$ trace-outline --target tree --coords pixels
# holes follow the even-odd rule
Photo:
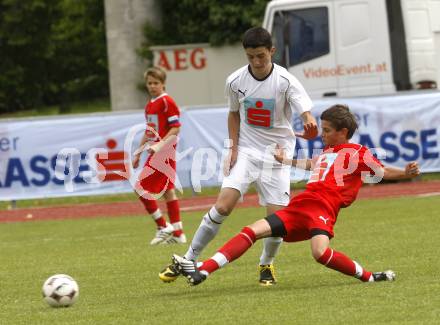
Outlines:
[[[87,99],[108,95],[108,83],[107,60],[103,1],[89,0],[34,0],[30,1],[0,0],[0,112],[7,112],[49,104],[61,104],[65,107],[70,100]]]
[[[61,105],[62,109],[67,107],[71,100],[89,99],[108,95],[108,78],[105,31],[103,2],[94,0],[63,0],[59,2],[60,18],[55,20],[52,27],[51,40],[53,51],[51,59],[54,64],[50,66],[48,70],[50,78],[50,89],[48,101],[54,101]]]
[[[264,14],[264,10],[268,0],[243,0],[239,1],[229,0],[220,1],[204,0],[162,0],[158,2],[162,16],[162,26],[153,26],[147,23],[144,29],[144,34],[146,39],[140,51],[141,56],[149,57],[149,47],[153,45],[162,45],[196,43],[209,43],[214,46],[218,46],[226,44],[231,44],[240,41],[242,35],[248,28],[261,25]]]
[[[0,112],[7,112],[43,103],[44,92],[47,81],[46,67],[48,66],[52,48],[50,42],[51,22],[57,14],[55,4],[44,0],[26,1],[1,0],[0,7]]]

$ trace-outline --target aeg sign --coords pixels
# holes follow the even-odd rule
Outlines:
[[[198,70],[205,68],[207,63],[207,59],[203,48],[194,48],[192,49],[180,48],[169,50],[163,50],[159,51],[158,56],[158,60],[156,65],[168,71],[173,71],[186,70],[192,68]]]

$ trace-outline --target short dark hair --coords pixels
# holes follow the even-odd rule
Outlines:
[[[248,29],[244,34],[242,44],[244,49],[249,48],[253,48],[264,47],[270,50],[273,46],[272,42],[272,38],[269,32],[265,29],[261,27],[255,27]]]
[[[347,138],[351,139],[354,133],[358,127],[358,122],[357,124],[356,118],[350,111],[348,106],[340,104],[336,104],[325,110],[320,116],[321,120],[329,121],[333,127],[338,131],[344,128],[348,128]]]
[[[148,69],[144,72],[144,77],[145,81],[147,80],[148,76],[150,76],[161,81],[164,85],[166,81],[166,72],[162,69],[159,67],[155,66]]]

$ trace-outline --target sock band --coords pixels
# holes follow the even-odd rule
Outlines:
[[[326,266],[328,265],[333,257],[333,250],[329,248],[327,248],[327,249],[319,259],[320,263]]]
[[[239,233],[245,237],[245,238],[249,240],[251,246],[252,245],[254,244],[256,240],[256,236],[254,232],[251,228],[247,227],[244,227],[241,231],[241,233]]]
[[[222,223],[226,218],[228,216],[221,215],[213,205],[207,215],[211,222],[212,222],[216,224],[222,224]]]
[[[210,221],[216,224],[220,224],[219,225],[222,223],[215,221],[211,216],[209,211],[208,214],[207,213],[209,220],[210,218]]]
[[[229,262],[225,256],[221,253],[217,252],[211,259],[215,261],[218,265],[220,268],[229,263]]]
[[[162,213],[160,209],[157,209],[155,212],[151,213],[150,214],[153,219],[156,220],[162,217]]]
[[[176,223],[172,223],[173,229],[176,230],[182,230],[183,227],[182,222],[174,222]]]
[[[355,261],[353,261],[355,265],[356,269],[355,273],[355,277],[360,279],[363,276],[361,275],[365,272],[363,272],[363,268]]]
[[[218,252],[225,256],[228,261],[231,262],[238,258],[246,251],[251,247],[256,240],[256,236],[253,230],[248,227],[244,227],[240,233],[231,239],[220,248]]]

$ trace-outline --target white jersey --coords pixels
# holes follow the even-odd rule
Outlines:
[[[258,80],[253,76],[248,65],[237,70],[228,77],[226,83],[226,90],[230,111],[235,112],[240,111],[239,149],[247,151],[264,153],[268,146],[277,144],[286,149],[287,154],[293,154],[296,139],[292,127],[292,115],[294,109],[299,115],[312,109],[312,102],[299,81],[284,68],[274,63],[272,70],[264,80]]]

